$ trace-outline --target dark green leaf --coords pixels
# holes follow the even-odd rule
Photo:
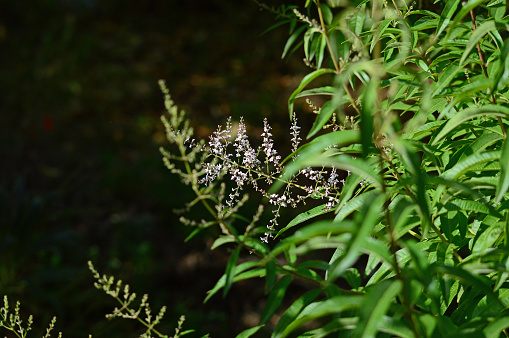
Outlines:
[[[281,303],[284,297],[287,288],[290,284],[292,280],[292,276],[288,275],[285,275],[276,283],[270,293],[266,304],[263,312],[260,319],[260,324],[264,324],[272,315]]]
[[[231,286],[234,278],[235,277],[234,273],[234,269],[236,266],[239,256],[241,248],[239,245],[231,255],[229,259],[226,267],[225,278],[225,285],[223,291],[223,297],[225,297]]]
[[[402,284],[400,280],[388,280],[377,284],[376,284],[370,288],[363,299],[363,303],[361,307],[360,319],[356,329],[351,333],[355,336],[362,337],[375,337],[381,320],[387,311],[397,295],[401,292]]]
[[[282,59],[287,55],[291,48],[294,43],[303,31],[306,30],[307,27],[305,26],[301,26],[290,36],[286,44],[285,45],[282,56]]]
[[[503,145],[500,160],[500,164],[501,168],[499,181],[497,185],[497,190],[496,194],[495,203],[499,203],[503,198],[509,188],[509,143],[506,138]]]
[[[275,328],[271,336],[273,338],[279,338],[288,325],[295,320],[296,317],[300,314],[303,309],[316,299],[316,297],[323,291],[320,289],[315,289],[307,292],[296,300],[285,312],[282,316]]]

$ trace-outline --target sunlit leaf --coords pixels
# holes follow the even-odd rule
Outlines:
[[[323,75],[335,73],[335,71],[331,69],[318,69],[307,75],[303,78],[300,84],[297,89],[293,92],[288,101],[288,107],[290,119],[292,119],[293,111],[293,104],[298,94],[301,93],[304,88],[310,83],[317,78]]]

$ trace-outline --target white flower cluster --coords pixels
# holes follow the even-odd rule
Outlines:
[[[221,125],[209,138],[208,145],[210,150],[207,162],[202,163],[203,176],[199,183],[209,186],[217,180],[226,176],[233,185],[225,203],[231,208],[239,203],[241,191],[249,184],[275,207],[274,216],[267,227],[267,231],[260,240],[268,242],[277,228],[277,220],[280,208],[291,207],[295,208],[301,201],[304,205],[308,198],[327,200],[324,206],[325,210],[331,210],[337,205],[339,192],[345,182],[341,177],[336,168],[331,168],[330,173],[323,168],[319,169],[310,167],[303,169],[288,181],[285,182],[287,188],[281,193],[273,193],[269,194],[263,185],[269,185],[282,178],[282,170],[281,157],[275,148],[270,126],[267,119],[263,120],[262,144],[255,149],[251,144],[247,134],[247,127],[242,117],[239,122],[235,133],[230,117],[224,129]],[[294,113],[290,129],[292,153],[296,152],[301,141],[300,134],[301,127],[297,126],[297,119]],[[312,183],[305,186],[300,182],[304,179]],[[295,194],[294,189],[300,190],[302,195]]]

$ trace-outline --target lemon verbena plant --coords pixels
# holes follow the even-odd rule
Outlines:
[[[324,337],[333,334],[360,337],[388,336],[411,337],[490,337],[509,336],[509,209],[509,146],[507,142],[509,63],[508,21],[504,0],[442,0],[417,2],[376,0],[307,0],[303,7],[260,5],[276,14],[278,26],[289,24],[290,36],[283,50],[284,58],[302,47],[309,72],[288,99],[291,147],[284,156],[275,150],[269,119],[263,121],[262,145],[254,146],[244,121],[228,121],[205,140],[196,141],[188,118],[172,101],[164,82],[160,81],[168,113],[162,118],[172,150],[162,150],[166,166],[194,190],[196,198],[187,204],[187,210],[201,204],[211,216],[207,219],[181,219],[196,231],[217,225],[222,231],[211,248],[228,245],[233,249],[223,276],[208,294],[206,300],[222,290],[225,296],[234,282],[257,277],[263,278],[268,299],[258,325],[239,334],[243,338],[268,329],[272,337]],[[302,135],[297,121],[302,113],[294,101],[321,96],[314,123],[306,135]],[[253,217],[239,216],[248,192],[261,197],[262,204]],[[298,208],[298,216],[282,225],[280,216],[288,208]],[[259,224],[265,206],[270,206],[271,222]],[[288,294],[291,284],[298,283],[302,294]],[[274,314],[278,314],[276,326],[267,324]],[[308,208],[309,198],[322,204]]]

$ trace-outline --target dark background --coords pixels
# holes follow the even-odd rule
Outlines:
[[[262,35],[263,31],[276,22],[274,13],[263,11],[252,1],[208,0],[197,1],[71,0],[0,1],[0,295],[8,295],[12,306],[20,299],[23,316],[35,315],[34,336],[39,336],[54,314],[58,319],[56,329],[68,337],[134,337],[143,332],[140,324],[130,320],[103,318],[117,305],[113,299],[95,288],[86,261],[92,260],[100,272],[114,275],[131,285],[131,289],[139,294],[147,293],[154,312],[163,304],[169,307],[160,329],[171,336],[181,313],[187,316],[184,328],[197,330],[199,334],[209,333],[214,337],[233,337],[245,328],[256,325],[264,303],[263,280],[236,284],[225,299],[218,294],[203,306],[202,301],[224,271],[229,249],[209,250],[215,231],[205,233],[187,243],[183,239],[192,231],[179,223],[172,210],[192,198],[190,191],[164,168],[158,148],[166,143],[159,117],[163,112],[163,98],[157,85],[157,79],[165,79],[175,102],[189,112],[199,137],[205,138],[230,115],[237,121],[242,115],[255,130],[262,126],[263,117],[269,117],[276,135],[288,127],[286,100],[307,70],[298,54],[281,61],[281,54],[288,35],[288,25]]]

